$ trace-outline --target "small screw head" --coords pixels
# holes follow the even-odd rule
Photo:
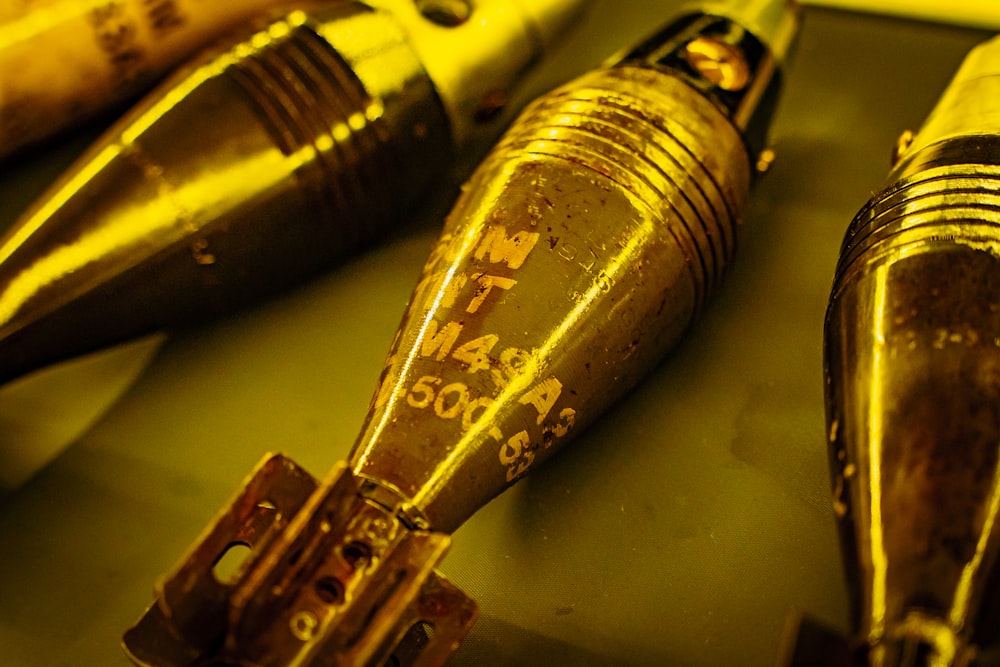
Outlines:
[[[742,51],[734,46],[711,37],[702,36],[691,41],[684,47],[684,57],[688,64],[704,78],[720,88],[729,91],[739,91],[746,87],[750,80],[749,67]]]
[[[776,154],[773,148],[768,147],[762,150],[758,155],[755,167],[759,174],[763,174],[770,170],[773,163],[776,158]]]

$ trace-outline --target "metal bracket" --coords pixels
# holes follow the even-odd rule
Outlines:
[[[341,462],[322,484],[285,456],[271,455],[261,462],[239,492],[170,575],[157,586],[157,600],[123,639],[129,658],[142,667],[190,667],[206,665],[269,667],[292,665],[305,667],[368,666],[430,667],[444,664],[473,624],[478,613],[476,603],[434,570],[450,545],[450,536],[434,531],[410,530],[393,511],[359,495],[359,482]]]

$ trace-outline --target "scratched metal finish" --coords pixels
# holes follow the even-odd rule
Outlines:
[[[653,69],[625,66],[591,73],[539,100],[527,110],[471,180],[449,218],[408,307],[351,461],[356,472],[391,485],[434,529],[452,531],[474,511],[564,444],[646,374],[690,324],[730,261],[750,180],[749,158],[738,131],[713,103],[678,78]]]
[[[960,131],[937,142],[918,141],[920,148],[907,153],[889,179],[890,186],[873,198],[852,223],[845,240],[826,323],[827,408],[835,510],[839,520],[853,599],[857,650],[870,665],[966,665],[983,645],[996,648],[997,620],[996,560],[1000,549],[995,527],[1000,507],[1000,143],[995,136]],[[960,127],[977,114],[976,105],[965,104],[960,123],[928,122],[927,131],[948,125]],[[977,92],[976,99],[995,99],[996,79]]]

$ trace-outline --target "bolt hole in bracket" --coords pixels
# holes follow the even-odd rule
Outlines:
[[[393,513],[359,495],[359,482],[342,463],[321,483],[285,456],[269,455],[258,466],[241,489],[171,573],[158,584],[154,603],[124,638],[124,650],[136,664],[151,667],[193,667],[197,665],[236,665],[371,666],[428,667],[444,664],[473,624],[478,612],[474,602],[434,570],[450,545],[450,536],[433,531],[408,529]]]

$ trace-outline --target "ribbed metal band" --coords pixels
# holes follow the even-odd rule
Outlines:
[[[738,217],[749,186],[749,171],[745,149],[736,128],[705,97],[678,79],[648,68],[624,66],[594,72],[556,93],[545,96],[530,106],[490,157],[502,160],[512,153],[531,153],[571,161],[615,181],[629,198],[653,209],[665,222],[663,231],[672,235],[688,259],[699,310],[716,285],[735,253]]]
[[[836,274],[837,285],[861,262],[869,263],[890,252],[897,253],[905,249],[907,253],[919,252],[921,246],[948,241],[983,244],[995,244],[1000,255],[1000,166],[984,164],[944,164],[926,168],[897,182],[871,199],[852,222],[844,241]]]
[[[377,121],[383,110],[378,102],[370,98],[361,82],[339,54],[307,24],[272,23],[265,45],[253,49],[230,66],[228,72],[243,89],[279,147],[286,155],[297,158],[301,186],[325,220],[337,220],[337,233],[346,245],[353,247],[367,239],[366,223],[385,220],[391,213],[393,177],[402,169],[392,150],[386,148],[390,138],[384,124]]]

